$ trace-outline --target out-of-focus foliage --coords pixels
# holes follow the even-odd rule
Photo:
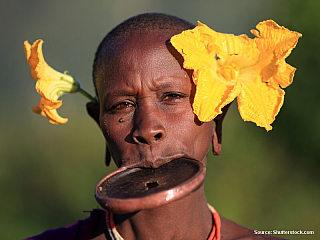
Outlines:
[[[69,122],[62,126],[53,126],[30,110],[39,99],[34,88],[35,81],[29,76],[29,68],[23,52],[23,40],[31,42],[39,38],[44,39],[46,46],[44,53],[48,62],[59,71],[69,70],[70,74],[81,81],[83,88],[94,94],[91,79],[91,68],[95,50],[106,33],[123,20],[139,13],[148,12],[162,12],[175,15],[195,23],[198,19],[217,31],[238,34],[244,33],[250,35],[249,31],[260,21],[271,19],[288,28],[303,33],[302,37],[287,62],[298,69],[293,84],[286,89],[285,103],[273,125],[273,130],[268,133],[251,123],[244,123],[239,116],[234,102],[225,119],[222,150],[222,156],[214,157],[209,153],[206,183],[206,194],[209,202],[224,216],[242,225],[259,230],[315,230],[315,236],[281,236],[293,239],[317,239],[318,229],[320,225],[319,206],[320,199],[319,182],[320,154],[318,147],[320,132],[318,121],[320,117],[318,69],[320,58],[317,54],[320,43],[320,2],[312,0],[270,0],[266,1],[246,0],[206,0],[192,1],[180,0],[174,1],[146,0],[128,1],[124,0],[110,1],[31,1],[0,1],[0,54],[0,101],[0,205],[0,239],[20,239],[37,234],[47,229],[68,225],[89,215],[82,212],[98,207],[93,195],[95,186],[102,177],[115,169],[114,165],[108,168],[104,167],[104,139],[97,126],[87,115],[85,109],[86,100],[78,94],[63,97],[63,105],[60,111],[61,115],[68,115]]]

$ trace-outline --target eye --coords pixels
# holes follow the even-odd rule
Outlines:
[[[179,93],[173,92],[175,93],[166,93],[163,98],[163,101],[169,102],[173,101],[171,102],[175,102],[187,97],[189,96],[183,93]]]
[[[124,111],[132,107],[135,107],[135,103],[134,103],[130,101],[124,101],[113,105],[113,106],[108,110],[112,112],[119,111]]]

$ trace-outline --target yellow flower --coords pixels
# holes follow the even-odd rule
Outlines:
[[[74,93],[80,90],[80,85],[74,78],[69,75],[60,73],[53,69],[45,62],[42,51],[42,46],[43,42],[40,38],[39,40],[35,41],[32,46],[26,41],[24,43],[24,48],[27,60],[31,68],[31,76],[37,81],[36,86],[37,91],[42,97],[38,106],[33,107],[33,111],[46,117],[47,117],[50,122],[54,124],[60,124],[65,123],[69,120],[67,118],[63,118],[59,116],[56,110],[58,108],[62,105],[62,101],[58,100],[61,95],[65,93]]]
[[[280,88],[284,88],[292,83],[294,73],[296,69],[285,62],[285,59],[296,45],[298,40],[302,35],[297,32],[291,31],[283,27],[281,27],[272,20],[268,20],[260,23],[256,26],[257,30],[250,31],[257,37],[252,39],[245,35],[235,36],[231,34],[224,34],[216,32],[200,22],[194,29],[185,31],[171,38],[171,43],[184,58],[184,68],[194,70],[193,76],[193,80],[196,86],[196,92],[193,104],[193,111],[198,116],[199,120],[205,122],[213,119],[222,112],[221,109],[232,101],[237,97],[239,112],[244,121],[250,121],[255,122],[257,126],[264,127],[267,131],[272,129],[271,125],[283,104],[285,92]]]

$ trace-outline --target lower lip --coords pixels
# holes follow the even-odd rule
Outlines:
[[[204,165],[198,161],[184,158],[180,158],[171,161],[157,168],[130,168],[122,167],[108,175],[99,182],[95,190],[95,197],[100,206],[114,213],[119,214],[129,213],[147,209],[155,208],[172,202],[182,198],[188,195],[199,188],[204,183],[206,169]]]

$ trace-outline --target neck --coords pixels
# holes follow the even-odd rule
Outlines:
[[[203,186],[197,190],[184,198],[163,206],[153,209],[141,210],[141,211],[129,214],[115,215],[115,222],[117,230],[124,239],[139,239],[143,240],[148,239],[163,239],[163,236],[166,236],[166,239],[207,239],[211,231],[212,225],[212,215],[207,206],[207,203],[205,198]]]

